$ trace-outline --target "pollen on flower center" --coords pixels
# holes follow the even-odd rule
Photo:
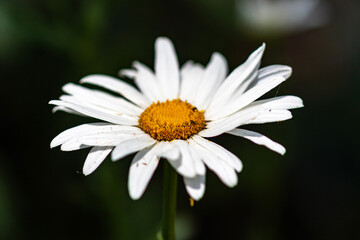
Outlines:
[[[147,133],[153,138],[159,141],[171,141],[177,139],[185,140],[197,133],[205,128],[205,120],[203,111],[200,111],[189,103],[181,101],[180,99],[175,99],[170,101],[153,103],[141,114],[139,120],[138,119],[139,126],[143,131]]]

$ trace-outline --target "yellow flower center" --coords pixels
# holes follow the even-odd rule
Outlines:
[[[139,120],[138,119],[139,126],[143,131],[147,133],[153,138],[159,141],[171,141],[177,139],[185,140],[197,133],[205,128],[205,124],[204,111],[200,111],[189,103],[181,101],[180,99],[175,99],[170,101],[153,103],[141,114]]]

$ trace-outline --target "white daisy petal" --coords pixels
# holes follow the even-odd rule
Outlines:
[[[199,144],[200,145],[207,149],[227,164],[232,167],[238,172],[240,172],[241,171],[243,167],[242,163],[238,157],[221,146],[213,142],[203,138],[199,136],[193,136],[193,140]]]
[[[144,149],[137,153],[132,161],[129,172],[128,187],[130,197],[134,200],[139,199],[143,194],[153,174],[157,167],[159,162],[159,158],[155,154],[156,150],[156,146],[149,149]]]
[[[269,91],[277,86],[285,80],[286,79],[281,76],[276,76],[272,77],[269,77],[265,79],[258,85],[250,89],[236,99],[235,99],[226,107],[220,112],[215,115],[211,116],[213,117],[208,117],[207,113],[205,113],[207,119],[218,119],[224,117],[233,113],[248,105],[249,104]]]
[[[205,130],[199,134],[202,136],[207,136],[205,137],[217,136],[210,132],[216,131],[218,135],[221,134],[220,128],[226,127],[229,130],[242,125],[251,124],[267,123],[272,122],[284,121],[292,118],[291,112],[285,109],[299,108],[303,106],[302,100],[300,98],[293,96],[282,96],[269,99],[256,101],[248,105],[248,106],[234,114],[231,115],[223,119],[213,121],[207,124],[208,129],[214,128],[219,128],[219,130],[214,129],[210,130]]]
[[[112,147],[93,147],[90,151],[85,161],[83,168],[83,173],[84,175],[88,175],[92,173],[103,161],[111,151],[112,149]]]
[[[192,178],[190,178],[184,177],[184,181],[185,187],[190,197],[197,201],[199,201],[203,196],[205,192],[205,174],[203,175],[198,175]]]
[[[280,110],[274,109],[276,110],[269,109],[265,109],[259,114],[255,117],[243,122],[241,125],[254,124],[260,124],[274,122],[278,122],[288,120],[292,118],[292,115],[290,111],[286,110]]]
[[[84,124],[72,129],[70,129],[62,133],[54,139],[50,146],[54,147],[61,144],[61,151],[72,151],[93,146],[115,146],[122,143],[123,141],[133,139],[137,139],[141,140],[148,137],[147,135],[143,133],[140,129],[136,127],[126,126],[112,125],[108,124],[104,125],[96,124],[98,125],[88,124]]]
[[[162,91],[166,98],[170,100],[178,98],[179,90],[179,66],[176,54],[175,49],[172,43],[169,39],[164,37],[161,37],[156,39],[155,46],[155,70],[156,76],[162,89]]]
[[[219,88],[215,94],[210,104],[208,109],[208,113],[207,117],[212,117],[207,119],[213,119],[215,113],[231,99],[234,93],[244,82],[249,81],[251,82],[256,76],[257,70],[260,64],[260,61],[263,54],[265,48],[265,44],[264,44],[249,56],[245,63],[244,63],[238,67],[227,77],[223,83]]]
[[[143,133],[129,134],[124,133],[121,131],[111,131],[113,132],[108,132],[95,134],[91,134],[80,137],[78,139],[79,142],[86,145],[97,146],[116,146],[120,144],[124,141],[130,139],[141,139],[141,140],[148,137],[147,135]]]
[[[72,114],[78,115],[83,117],[87,117],[87,116],[83,114],[78,112],[66,107],[60,106],[55,106],[52,110],[53,114],[54,113],[58,111],[62,111]]]
[[[282,65],[269,65],[271,66],[264,67],[260,69],[259,68],[258,77],[260,79],[266,76],[272,75],[276,75],[278,74],[282,75],[286,79],[290,77],[292,73],[292,69],[290,66]]]
[[[187,142],[182,140],[175,140],[171,142],[171,143],[177,146],[181,154],[181,157],[175,160],[169,160],[170,163],[175,169],[178,173],[185,177],[195,177],[196,173],[191,153]]]
[[[136,125],[138,124],[135,118],[135,121],[134,118],[129,118],[129,116],[124,114],[120,114],[118,115],[114,114],[110,114],[104,110],[105,111],[101,111],[97,109],[92,108],[88,106],[84,106],[79,104],[67,102],[65,101],[55,100],[53,100],[48,103],[50,104],[64,107],[69,108],[82,114],[95,118],[116,124],[132,125]]]
[[[212,121],[207,124],[205,129],[199,132],[198,134],[203,137],[212,137],[217,136],[227,131],[229,131],[239,126],[246,124],[253,119],[254,119],[263,112],[268,110],[261,108],[246,108],[231,115],[225,118],[218,120]]]
[[[81,125],[68,129],[64,131],[59,134],[51,141],[50,146],[52,148],[56,147],[71,139],[76,137],[80,135],[80,136],[89,131],[91,131],[97,128],[102,126],[106,126],[110,125],[110,124],[102,122],[98,123],[90,123]]]
[[[285,154],[286,150],[283,146],[278,143],[259,133],[247,130],[241,129],[233,129],[233,130],[226,132],[233,135],[242,137],[247,139],[259,145],[262,145],[270,149],[271,150],[283,155]]]
[[[248,79],[241,84],[232,95],[232,98],[230,100],[238,98],[241,95],[248,89],[251,84],[255,81],[258,74],[257,68],[260,66],[256,66],[258,67],[252,71],[248,77]]]
[[[233,99],[236,99],[246,91],[260,84],[264,80],[268,79],[270,77],[282,77],[286,79],[291,75],[292,71],[291,67],[283,65],[273,65],[257,70],[259,71],[254,71],[254,75],[248,78],[252,80],[248,80],[241,85],[236,91],[236,94],[234,94]]]
[[[204,175],[206,171],[206,168],[198,153],[192,148],[190,144],[189,143],[189,148],[194,165],[197,175]]]
[[[208,104],[210,101],[212,96],[217,90],[220,85],[224,80],[227,74],[228,69],[227,68],[227,64],[226,60],[222,55],[218,53],[214,53],[211,58],[211,59],[204,72],[203,77],[200,84],[201,88],[201,91],[198,91],[196,95],[195,102],[194,102],[198,109],[202,110],[207,108]]]
[[[246,107],[250,107],[257,106],[261,105],[263,108],[276,109],[281,109],[279,110],[286,109],[293,109],[303,107],[303,102],[301,98],[294,96],[278,96],[280,97],[269,98],[271,99],[260,100],[253,102]]]
[[[191,61],[189,61],[182,67],[181,72],[181,81],[180,96],[179,94],[180,99],[185,100],[183,101],[187,100],[190,103],[195,105],[195,101],[194,100],[196,96],[197,90],[198,90],[200,86],[201,80],[203,77],[204,72],[204,68],[203,66],[199,64],[195,64]]]
[[[276,109],[276,104],[273,105],[274,109],[266,107],[271,107],[271,104],[267,105],[258,104],[254,104],[243,109],[233,114],[222,119],[217,120],[209,122],[206,127],[208,128],[202,131],[198,134],[203,137],[212,137],[217,136],[227,131],[229,131],[235,128],[243,125],[252,124],[268,123],[273,122],[284,121],[292,118],[292,115],[290,111],[283,109]],[[295,106],[290,104],[286,106]]]
[[[139,62],[134,62],[133,66],[136,70],[137,68],[137,73],[134,79],[136,84],[139,88],[146,96],[149,100],[154,101],[165,101],[166,99],[163,95],[158,82],[154,74],[148,67],[144,65]]]
[[[102,106],[100,105],[102,104],[89,102],[86,98],[80,96],[62,95],[58,98],[67,103],[78,105],[83,107],[87,107],[89,109],[97,111],[101,113],[112,115],[122,119],[124,125],[136,125],[137,120],[140,114],[135,108],[129,111],[122,107],[121,107],[117,109],[121,111],[116,111],[112,109],[108,106]],[[122,108],[121,110],[119,109]]]
[[[187,177],[194,177],[196,174],[195,170],[188,145],[183,141],[181,140],[173,140],[175,141],[167,142],[160,142],[158,145],[157,156],[166,158],[172,167],[181,175]]]
[[[284,65],[272,65],[259,69],[257,78],[249,85],[248,89],[249,89],[259,84],[261,84],[262,81],[268,77],[273,76],[281,76],[287,79],[291,76],[292,72],[292,68],[288,66]]]
[[[58,98],[61,100],[68,103],[84,106],[92,109],[95,110],[106,113],[107,114],[114,115],[118,114],[117,112],[108,108],[105,108],[101,106],[99,106],[87,101],[83,97],[77,96],[76,97],[71,95],[62,95]]]
[[[190,140],[189,139],[189,144],[191,144],[193,148],[197,151],[199,155],[208,167],[211,170],[218,176],[223,183],[229,187],[233,187],[237,185],[237,181],[238,181],[236,173],[233,167],[230,166],[208,150],[194,141]]]
[[[122,113],[139,116],[143,110],[137,106],[121,98],[112,96],[112,95],[96,90],[92,90],[79,85],[73,84],[74,83],[69,83],[65,85],[62,88],[64,92],[72,95],[79,100],[87,102],[94,105],[120,113]]]
[[[63,151],[73,151],[90,147],[93,147],[90,145],[86,145],[80,142],[79,142],[78,138],[73,138],[63,143],[60,148],[62,152]]]
[[[223,95],[222,91],[227,89],[228,87],[231,94],[233,92],[245,81],[249,80],[248,76],[249,76],[255,71],[253,70],[257,70],[261,60],[263,54],[265,49],[265,43],[263,43],[257,50],[253,52],[243,64],[238,67],[227,77],[222,85],[219,89],[217,93],[219,96]],[[214,96],[215,101],[217,96]]]
[[[93,146],[115,146],[121,143],[126,140],[134,139],[138,139],[140,141],[149,137],[139,129],[135,127],[114,125],[106,124],[107,125],[96,123],[98,124],[85,124],[66,131],[57,136],[51,143],[51,147],[55,147],[61,144],[61,151],[72,151]]]
[[[158,157],[162,157],[168,159],[170,163],[170,161],[175,161],[179,159],[180,157],[180,152],[178,147],[174,144],[171,143],[173,142],[161,141],[163,142],[158,142],[157,146],[157,150],[156,154]]]
[[[131,154],[148,147],[156,143],[156,141],[150,137],[145,137],[141,138],[132,138],[126,139],[116,146],[112,152],[112,161],[116,161],[126,156]]]
[[[127,77],[133,79],[136,77],[137,73],[137,71],[133,69],[123,69],[119,71],[119,76],[122,77]]]
[[[80,80],[80,83],[86,83],[93,84],[98,86],[103,87],[112,91],[120,94],[134,103],[141,107],[145,108],[151,104],[151,102],[135,88],[132,86],[118,79],[109,76],[103,75],[90,75],[85,77]]]

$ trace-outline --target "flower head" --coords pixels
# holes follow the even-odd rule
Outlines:
[[[302,100],[294,96],[284,96],[254,101],[287,79],[291,74],[291,68],[283,65],[274,65],[259,69],[260,61],[265,48],[264,44],[249,56],[250,57],[227,77],[227,64],[225,59],[220,53],[214,53],[206,67],[191,61],[185,63],[180,70],[174,47],[169,39],[161,37],[155,41],[155,73],[139,62],[134,62],[134,69],[121,70],[120,74],[133,79],[138,89],[118,79],[103,75],[91,75],[83,78],[80,82],[99,86],[114,92],[117,96],[71,83],[66,84],[62,89],[68,95],[62,95],[59,100],[53,100],[49,103],[55,105],[54,111],[60,110],[101,120],[101,122],[85,124],[66,130],[53,139],[51,147],[61,146],[62,151],[71,151],[91,147],[83,168],[83,173],[87,175],[93,172],[111,152],[113,162],[136,152],[130,167],[128,185],[130,197],[136,200],[142,196],[161,158],[166,159],[183,178],[187,192],[195,200],[201,199],[205,190],[206,167],[215,173],[226,186],[233,187],[237,184],[237,172],[242,171],[242,164],[238,157],[219,145],[206,139],[225,133],[243,137],[281,154],[285,153],[284,147],[259,133],[237,128],[243,125],[282,121],[293,117],[288,109],[303,107]]]

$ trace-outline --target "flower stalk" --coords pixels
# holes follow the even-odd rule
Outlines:
[[[161,234],[163,240],[175,240],[175,226],[176,212],[177,180],[177,174],[167,161],[163,161],[164,163],[164,174],[163,197],[162,220],[162,225]]]

